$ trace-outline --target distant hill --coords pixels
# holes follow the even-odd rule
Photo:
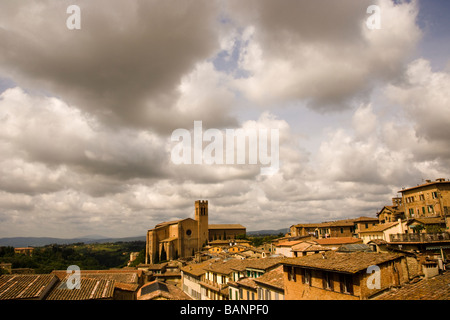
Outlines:
[[[63,238],[43,237],[18,237],[0,238],[0,246],[25,247],[42,247],[47,245],[56,244],[62,245],[67,244],[79,243],[81,242],[86,244],[97,243],[108,243],[123,242],[142,241],[146,241],[146,236],[129,237],[121,238],[108,238],[96,235],[91,235],[84,237],[67,239]],[[254,236],[277,235],[281,233],[285,234],[285,233],[289,232],[289,228],[282,228],[284,229],[272,230],[268,230],[248,231],[247,234],[249,236]]]
[[[289,228],[282,228],[284,229],[272,230],[265,230],[251,231],[247,231],[246,235],[247,234],[249,236],[253,236],[272,235],[277,235],[281,233],[284,235],[285,233],[289,232]]]
[[[78,243],[82,242],[86,244],[97,243],[109,243],[122,242],[143,241],[147,241],[145,236],[134,237],[116,238],[101,238],[97,236],[92,237],[94,238],[84,237],[68,239],[61,238],[43,237],[20,237],[0,238],[0,246],[25,247],[40,247],[52,244],[69,244]]]

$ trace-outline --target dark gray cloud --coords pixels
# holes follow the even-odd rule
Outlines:
[[[194,216],[194,200],[209,199],[211,223],[243,223],[249,230],[279,228],[302,222],[315,222],[366,215],[373,216],[401,187],[414,185],[424,178],[430,179],[448,175],[448,133],[432,125],[448,128],[448,96],[442,88],[448,87],[448,74],[431,71],[423,61],[404,67],[420,36],[415,20],[417,7],[414,2],[395,5],[390,1],[206,1],[76,1],[82,11],[81,31],[66,29],[67,9],[72,0],[30,2],[5,0],[0,2],[0,132],[0,234],[27,235],[77,236],[93,232],[117,237],[142,234],[159,222]],[[193,120],[203,120],[203,128],[246,128],[254,126],[280,130],[280,171],[272,176],[260,176],[260,165],[175,165],[170,158],[171,147],[170,133],[177,128],[193,130]],[[382,9],[382,30],[369,30],[364,25],[369,4],[379,4]],[[286,105],[294,111],[288,116],[279,110]],[[318,112],[303,112],[306,105]]]
[[[37,3],[10,1],[2,1],[0,39],[5,49],[0,52],[0,67],[3,73],[16,80],[20,85],[34,89],[45,90],[64,99],[68,103],[97,116],[106,123],[151,129],[161,132],[169,132],[194,120],[188,111],[181,118],[174,105],[180,96],[178,89],[182,77],[192,71],[197,63],[211,57],[218,48],[218,40],[216,32],[218,8],[216,1],[135,1],[128,3],[121,1],[76,1],[81,10],[81,30],[70,30],[65,26],[69,15],[65,12],[71,1],[41,1]],[[217,110],[212,106],[201,111],[216,125],[231,119],[226,117],[212,117],[211,111]]]

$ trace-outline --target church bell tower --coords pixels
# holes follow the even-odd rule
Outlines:
[[[195,202],[195,220],[197,221],[198,227],[198,250],[201,250],[202,246],[207,244],[209,234],[208,221],[208,201],[206,200],[198,200],[196,201]]]

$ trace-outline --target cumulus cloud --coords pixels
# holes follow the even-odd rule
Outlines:
[[[403,67],[420,37],[421,32],[415,25],[417,10],[415,2],[395,4],[387,0],[375,1],[381,11],[381,29],[372,30],[367,27],[366,22],[369,17],[366,10],[374,1],[323,1],[319,2],[282,0],[277,2],[269,1],[231,1],[230,7],[237,24],[246,30],[242,34],[242,40],[245,45],[240,57],[240,68],[249,72],[248,76],[236,80],[236,86],[242,89],[250,100],[264,105],[284,101],[307,101],[311,108],[323,112],[348,108],[354,100],[366,99],[371,91],[374,83],[391,80],[400,75]]]
[[[448,149],[450,135],[447,129],[450,124],[450,120],[448,116],[450,96],[445,88],[450,85],[448,73],[440,71],[432,72],[428,61],[421,59],[412,62],[408,65],[403,80],[387,85],[383,91],[384,103],[388,103],[390,107],[380,106],[375,110],[372,105],[361,106],[354,111],[352,122],[353,128],[339,128],[330,132],[327,139],[322,142],[317,157],[321,172],[333,181],[346,181],[358,183],[368,183],[384,185],[392,185],[393,180],[398,186],[414,185],[424,179],[432,179],[440,177],[447,177],[450,173],[448,167],[450,156]]]
[[[66,29],[67,8],[73,2],[46,0],[32,3],[4,0],[0,5],[0,40],[6,49],[0,51],[0,129],[0,233],[6,235],[32,235],[75,236],[92,233],[119,236],[143,235],[147,229],[160,222],[193,216],[194,200],[209,199],[211,223],[243,223],[249,230],[280,228],[301,222],[315,222],[375,214],[403,186],[415,185],[419,180],[449,175],[448,126],[449,72],[432,70],[428,61],[419,59],[409,63],[410,56],[421,36],[416,20],[419,8],[416,2],[364,1],[196,1],[78,1],[82,15],[81,30]],[[266,130],[277,129],[279,134],[279,169],[274,175],[261,175],[262,163],[250,164],[248,152],[244,164],[175,164],[170,154],[176,143],[170,138],[174,129],[185,129],[192,135],[195,121],[202,121],[204,131],[214,129],[225,137],[225,129]],[[371,30],[366,27],[367,7],[373,3],[381,7],[381,30]],[[295,109],[294,116],[281,111]],[[202,150],[212,142],[204,140]]]
[[[168,161],[167,155],[157,152],[166,141],[149,131],[133,131],[125,129],[113,131],[109,128],[102,125],[76,108],[72,108],[59,99],[29,95],[19,88],[5,90],[0,97],[0,139],[11,157],[20,157],[31,163],[43,163],[53,170],[63,167],[68,167],[80,173],[105,175],[123,179],[157,177],[162,173],[164,164]]]
[[[121,1],[78,1],[77,5],[81,8],[81,30],[70,30],[65,26],[69,15],[65,12],[71,2],[49,0],[29,3],[6,0],[2,1],[0,13],[0,40],[7,49],[0,52],[0,70],[24,87],[46,91],[61,97],[69,104],[93,114],[108,124],[150,128],[162,132],[169,132],[175,127],[191,119],[188,109],[181,118],[175,105],[181,94],[178,90],[181,78],[191,72],[196,64],[212,56],[219,45],[216,33],[218,7],[216,1],[134,1],[128,4]],[[211,105],[203,105],[205,114],[209,113]],[[216,117],[216,123],[227,121],[221,117]],[[195,115],[201,106],[196,105]],[[184,104],[186,109],[194,106]]]
[[[450,115],[449,111],[450,99],[450,94],[448,89],[450,86],[450,73],[442,71],[432,72],[430,62],[424,59],[419,59],[414,61],[409,65],[406,73],[404,82],[396,85],[392,85],[387,88],[387,93],[393,102],[401,105],[407,117],[414,122],[417,137],[431,141],[442,142],[448,142],[450,135]]]

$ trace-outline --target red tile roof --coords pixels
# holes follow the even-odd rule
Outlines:
[[[355,273],[366,269],[372,265],[376,265],[401,258],[403,254],[391,253],[359,252],[345,253],[341,253],[333,251],[326,251],[328,252],[293,258],[286,258],[281,262],[285,265],[290,265],[302,267],[347,273]]]
[[[405,284],[398,288],[393,288],[388,292],[376,298],[376,300],[450,300],[450,272],[446,271],[445,273],[429,279],[423,279],[417,282]]]
[[[12,274],[10,275],[4,275],[0,276],[0,300],[29,299],[43,299],[46,292],[50,289],[58,282],[58,278],[53,275],[38,275],[34,274],[30,275],[24,275]]]
[[[155,280],[155,281],[148,283],[141,287],[138,293],[138,300],[156,300],[154,299],[163,300],[192,300],[192,298],[190,297],[179,288],[173,285]]]
[[[314,241],[318,243],[320,245],[327,245],[342,244],[361,243],[363,242],[362,239],[351,237],[330,237],[332,238],[315,239]]]
[[[112,299],[114,294],[114,290],[115,284],[114,280],[97,279],[87,278],[81,277],[80,282],[80,287],[78,290],[77,288],[69,289],[67,286],[67,278],[65,279],[51,291],[46,300],[93,300]]]
[[[256,278],[255,281],[258,284],[266,285],[277,288],[283,290],[284,290],[283,270],[283,266],[280,266],[268,272],[267,272],[260,277]]]

